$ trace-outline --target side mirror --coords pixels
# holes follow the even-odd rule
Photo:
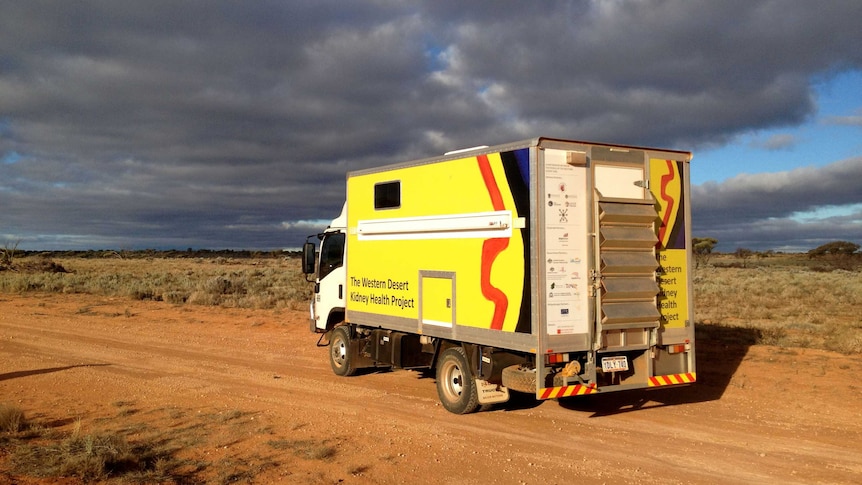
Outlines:
[[[307,242],[303,244],[302,259],[302,269],[303,273],[307,275],[314,274],[315,270],[315,246],[312,242]]]

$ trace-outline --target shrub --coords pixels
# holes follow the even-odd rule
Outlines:
[[[33,261],[28,261],[18,266],[17,269],[24,271],[38,273],[36,272],[51,273],[69,273],[62,265],[57,263],[52,260],[44,258],[40,258]]]
[[[23,411],[17,407],[4,404],[0,404],[0,432],[9,433],[17,433],[25,429],[27,423]]]
[[[826,255],[838,255],[849,256],[854,254],[860,249],[860,245],[849,241],[835,241],[820,246],[808,252],[809,257],[816,257]]]

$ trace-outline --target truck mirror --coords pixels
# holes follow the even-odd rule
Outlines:
[[[307,242],[303,244],[302,259],[302,268],[304,275],[313,274],[315,270],[315,246],[312,242]]]

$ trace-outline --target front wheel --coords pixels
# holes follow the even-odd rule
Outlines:
[[[350,352],[350,340],[349,327],[345,326],[339,326],[332,330],[329,347],[329,353],[331,368],[336,375],[343,376],[352,376],[357,371]]]
[[[439,398],[444,407],[449,411],[456,414],[467,414],[475,411],[479,406],[476,386],[469,365],[466,353],[462,347],[453,347],[444,351],[439,358],[437,365],[436,383]]]

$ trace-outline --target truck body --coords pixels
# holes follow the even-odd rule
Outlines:
[[[438,395],[448,411],[461,414],[508,399],[510,391],[527,392],[543,399],[686,384],[696,380],[691,273],[689,152],[546,138],[536,139],[348,173],[345,204],[340,216],[321,235],[317,253],[311,235],[304,248],[304,273],[313,275],[315,286],[310,328],[329,349],[330,363],[336,374],[351,375],[359,368],[383,366],[408,369],[436,369]]]

